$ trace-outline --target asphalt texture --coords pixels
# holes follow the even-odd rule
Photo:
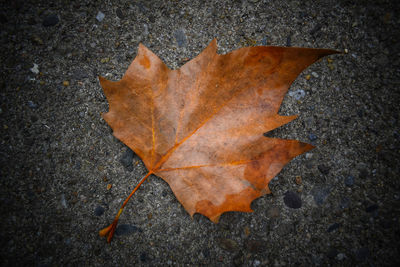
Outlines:
[[[399,104],[400,58],[400,10],[398,1],[216,1],[1,1],[0,161],[1,245],[0,256],[1,266],[94,266],[161,265],[312,266],[389,266],[399,264],[400,206],[399,154],[400,150]],[[214,37],[218,39],[219,53],[226,53],[245,46],[271,45],[337,49],[343,53],[322,59],[304,71],[292,85],[281,106],[280,115],[299,114],[298,119],[268,134],[275,137],[295,139],[314,144],[316,148],[290,162],[270,184],[272,193],[252,202],[253,213],[230,212],[222,215],[220,223],[214,224],[202,215],[189,216],[163,180],[153,175],[144,183],[123,212],[114,240],[109,245],[97,232],[111,222],[122,202],[146,171],[140,159],[112,135],[112,131],[100,115],[109,109],[98,80],[98,75],[118,81],[135,57],[139,43],[146,45],[171,68],[177,68],[200,53]]]

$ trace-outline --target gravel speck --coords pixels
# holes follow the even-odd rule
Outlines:
[[[341,227],[341,224],[339,223],[334,223],[332,224],[328,227],[327,232],[331,232]]]
[[[116,14],[119,19],[123,19],[125,17],[121,8],[117,8],[116,10]]]
[[[342,197],[339,203],[339,208],[344,209],[345,209],[349,208],[351,201],[348,197]]]
[[[120,162],[121,162],[125,169],[130,172],[133,171],[133,161],[134,153],[128,146],[126,151],[121,158]]]
[[[329,187],[315,187],[311,192],[314,198],[314,200],[318,205],[322,205],[326,199],[329,195],[331,190]]]
[[[267,46],[267,37],[263,37],[262,42],[261,40],[261,44],[264,46]]]
[[[297,100],[299,100],[305,96],[305,91],[301,89],[299,89],[295,91],[290,91],[288,94],[293,97]]]
[[[104,17],[105,19],[105,14],[100,11],[99,11],[96,16],[96,18],[99,22],[103,21]]]
[[[34,63],[33,62],[33,67],[31,68],[30,69],[31,72],[35,74],[39,74],[39,71],[38,66],[39,68],[38,64]]]
[[[356,250],[355,254],[356,258],[359,261],[363,261],[367,259],[365,258],[368,258],[370,254],[370,252],[368,248],[367,247],[363,247],[361,248]]]
[[[297,209],[301,208],[302,204],[301,198],[298,195],[298,194],[292,191],[287,191],[285,194],[284,199],[283,199],[286,206],[293,209]]]
[[[225,238],[222,238],[218,239],[218,245],[223,249],[230,252],[238,250],[239,247],[237,242],[234,240]]]
[[[345,185],[349,187],[353,186],[354,184],[354,176],[350,175],[348,176],[344,179],[344,181]]]
[[[343,253],[339,253],[339,255],[338,253],[336,257],[337,259],[337,260],[341,261],[346,258],[346,255]]]
[[[315,134],[311,133],[308,135],[308,139],[311,141],[316,141],[318,138]]]
[[[187,42],[186,35],[183,29],[179,29],[175,31],[174,36],[175,34],[176,41],[179,47],[183,47],[187,45]]]
[[[250,240],[246,242],[246,248],[249,252],[254,253],[258,253],[262,252],[266,250],[266,245],[264,241],[262,240]]]
[[[289,36],[291,35],[287,36],[286,43],[286,47],[291,47],[291,36]]]
[[[94,211],[94,215],[96,216],[100,216],[104,214],[105,210],[102,206],[97,206]]]
[[[59,20],[58,16],[55,14],[51,14],[47,16],[43,19],[42,25],[46,27],[55,26],[57,23],[58,25]]]
[[[34,109],[38,108],[37,104],[36,104],[32,101],[28,101],[27,103],[28,107],[32,108],[30,109]]]
[[[142,262],[146,262],[147,260],[147,256],[146,252],[142,252],[140,255],[140,261]]]
[[[331,169],[331,167],[324,164],[320,164],[319,166],[318,164],[318,169],[322,174],[327,175]]]
[[[130,234],[138,232],[142,232],[143,231],[139,228],[133,225],[127,224],[120,224],[122,225],[118,225],[115,231],[115,235],[120,236],[126,235],[130,235]]]
[[[65,196],[65,194],[61,194],[60,198],[61,196],[61,204],[63,208],[68,208],[67,202]]]
[[[338,254],[338,252],[336,248],[330,248],[327,253],[327,256],[332,259],[336,257]]]
[[[377,204],[371,204],[373,205],[369,205],[366,209],[366,212],[371,213],[377,210],[379,207]]]

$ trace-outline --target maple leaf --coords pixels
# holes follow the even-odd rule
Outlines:
[[[168,183],[177,198],[192,217],[194,213],[204,214],[213,222],[218,222],[220,215],[228,211],[251,212],[250,204],[255,199],[270,192],[268,184],[291,159],[313,148],[313,146],[296,140],[286,140],[274,138],[267,138],[263,134],[291,121],[298,116],[281,116],[277,114],[282,101],[290,85],[303,69],[322,57],[337,52],[333,50],[321,49],[277,47],[252,47],[242,48],[224,55],[217,54],[217,44],[215,38],[200,55],[176,70],[169,69],[157,56],[140,43],[137,55],[120,81],[113,82],[99,77],[100,82],[109,103],[109,111],[102,116],[111,127],[115,136],[133,150],[143,161],[148,171],[123,204],[112,224],[99,232],[110,242],[121,212],[130,198],[144,181],[152,174],[162,178]]]

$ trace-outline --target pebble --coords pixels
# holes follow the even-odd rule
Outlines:
[[[263,37],[263,38],[261,42],[262,45],[265,46],[267,45],[267,37]]]
[[[331,167],[328,166],[323,164],[319,164],[321,165],[318,165],[318,169],[322,174],[327,175],[329,172],[331,168]]]
[[[380,207],[376,204],[371,204],[373,205],[369,205],[366,209],[366,212],[370,213],[375,211]]]
[[[70,85],[69,81],[65,80],[64,82],[63,80],[63,86],[67,87],[68,86]]]
[[[64,242],[65,244],[69,246],[69,244],[70,246],[72,242],[71,238],[67,238]]]
[[[354,184],[354,176],[350,175],[348,176],[344,179],[344,181],[345,185],[349,187],[353,186]]]
[[[237,242],[231,239],[230,239],[221,238],[217,240],[219,247],[227,251],[234,251],[238,250],[239,247]]]
[[[126,151],[123,155],[120,160],[120,161],[125,169],[130,172],[133,171],[133,162],[134,152],[129,148],[128,147]]]
[[[340,253],[338,254],[337,254],[336,258],[340,261],[344,259],[346,256],[344,253]]]
[[[292,46],[291,45],[291,36],[289,36],[291,35],[287,36],[286,45],[288,47]]]
[[[238,254],[237,254],[234,256],[232,261],[234,266],[243,266],[244,262],[244,256],[242,252],[240,251],[239,250]]]
[[[38,64],[34,63],[33,62],[33,66],[34,67],[30,68],[30,71],[36,74],[40,73],[39,72],[38,66],[39,68]]]
[[[315,135],[316,134],[310,133],[308,137],[309,140],[311,141],[315,141],[319,138]]]
[[[43,45],[44,43],[42,39],[37,35],[34,34],[31,38],[32,42],[38,45]]]
[[[94,215],[96,216],[100,216],[104,214],[105,210],[102,206],[97,206],[94,211]]]
[[[327,232],[331,232],[341,227],[341,224],[340,223],[336,223],[336,222],[332,224],[328,227]]]
[[[305,91],[301,89],[297,89],[299,90],[289,92],[289,95],[293,97],[297,100],[299,100],[305,96]]]
[[[55,26],[57,23],[58,25],[59,20],[58,16],[55,14],[51,14],[47,16],[43,19],[42,25],[46,27]]]
[[[65,196],[65,194],[61,194],[61,203],[62,207],[67,208],[68,207],[67,202]]]
[[[328,258],[332,258],[331,259],[335,258],[338,254],[338,253],[337,249],[333,248],[330,248],[327,253]]]
[[[339,206],[341,209],[345,209],[349,208],[351,200],[350,202],[350,199],[347,197],[343,197],[340,202]]]
[[[118,226],[117,227],[115,231],[115,235],[119,236],[126,235],[127,235],[138,232],[142,232],[142,230],[140,228],[133,225],[127,224],[122,224]]]
[[[179,29],[175,31],[174,35],[176,39],[177,43],[179,47],[183,47],[186,46],[187,42],[186,36],[185,33],[183,29]]]
[[[119,8],[116,9],[116,14],[119,19],[123,19],[124,17],[124,15],[121,9]]]
[[[146,262],[147,260],[147,254],[144,252],[143,251],[140,255],[140,261],[142,262]]]
[[[143,33],[146,37],[149,33],[149,28],[147,24],[145,23],[144,22],[143,26],[144,30]]]
[[[316,24],[312,30],[310,32],[311,35],[315,35],[316,33],[320,32],[320,31],[322,27],[322,25],[320,24]]]
[[[276,227],[276,233],[281,237],[285,236],[292,232],[293,232],[293,228],[292,225],[291,225],[287,223],[285,223],[281,224],[277,229]]]
[[[82,80],[88,78],[89,76],[85,70],[76,70],[72,73],[74,74],[74,78],[78,80]]]
[[[250,235],[250,229],[247,225],[244,229],[244,233],[246,237]]]
[[[99,11],[96,16],[96,19],[100,22],[105,18],[105,14],[100,11]]]
[[[285,194],[284,199],[283,199],[286,206],[290,208],[296,209],[301,208],[302,204],[301,198],[298,195],[298,194],[292,191],[287,191]]]
[[[36,109],[38,107],[37,104],[36,104],[32,101],[28,101],[27,103],[28,107],[30,107],[32,109]]]
[[[330,193],[330,188],[326,187],[322,188],[314,188],[311,192],[314,198],[314,200],[318,205],[322,205],[323,203],[326,199]]]
[[[270,210],[269,208],[268,215],[271,216],[269,217],[276,218],[280,216],[280,212],[279,208],[275,206],[276,207],[272,207]]]
[[[301,185],[302,183],[302,177],[300,176],[296,176],[295,178],[295,182],[297,185]]]
[[[264,241],[260,240],[248,240],[246,244],[246,248],[249,252],[254,253],[260,253],[264,251],[266,251],[266,245]]]
[[[107,185],[106,189],[109,190],[112,188],[112,184],[107,184]]]
[[[311,75],[316,78],[320,77],[319,76],[316,72],[312,72]]]
[[[356,249],[355,256],[356,254],[356,259],[360,261],[364,261],[367,257],[369,257],[370,252],[368,248],[367,247],[363,247],[361,248],[357,250]]]

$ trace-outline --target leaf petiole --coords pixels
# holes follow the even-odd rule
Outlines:
[[[118,222],[120,216],[124,208],[128,202],[129,200],[138,189],[141,185],[152,173],[152,171],[151,171],[147,173],[147,175],[142,178],[137,185],[132,191],[128,197],[126,198],[114,219],[113,223],[99,231],[99,235],[102,236],[107,236],[107,242],[110,243],[116,229]]]

